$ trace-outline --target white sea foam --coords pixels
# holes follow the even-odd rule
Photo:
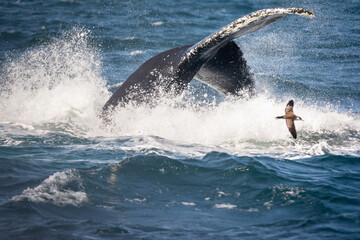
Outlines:
[[[278,203],[281,198],[280,202],[281,206],[293,204],[297,200],[302,198],[302,193],[303,195],[306,191],[297,187],[293,187],[283,186],[281,185],[279,186],[272,187],[272,195],[270,200],[264,203],[264,207],[265,207],[269,210],[273,207],[275,199],[279,199],[277,201]]]
[[[218,191],[218,197],[220,198],[224,196],[224,197],[232,195],[230,193],[226,193],[221,191]]]
[[[192,202],[182,202],[181,201],[182,205],[189,206],[196,206],[196,203]]]
[[[147,201],[147,199],[145,198],[141,199],[137,198],[133,199],[124,199],[127,201],[133,203],[143,203]]]
[[[224,203],[220,204],[216,204],[215,203],[214,208],[223,209],[232,209],[237,208],[237,205],[232,204],[228,203]]]
[[[259,209],[255,208],[250,208],[248,209],[242,209],[242,211],[247,212],[259,212]]]
[[[22,144],[24,142],[22,141],[14,140],[14,139],[7,137],[3,137],[5,138],[0,138],[0,141],[1,145],[8,146],[17,146]]]
[[[22,194],[15,196],[10,199],[13,201],[21,201],[26,200],[34,202],[46,202],[61,206],[68,205],[78,206],[88,201],[86,193],[82,190],[81,181],[80,177],[75,174],[73,170],[68,170],[63,172],[57,172],[50,176],[46,179],[38,186],[34,188],[28,188],[23,191]],[[78,191],[71,190],[69,186],[67,186],[71,183],[75,183],[79,189]]]
[[[133,36],[132,37],[128,37],[122,38],[125,40],[133,40],[138,38]]]
[[[105,86],[105,82],[101,77],[101,67],[95,50],[89,47],[88,41],[90,32],[83,29],[75,29],[72,31],[66,32],[58,38],[52,40],[48,43],[32,49],[29,49],[17,58],[11,59],[2,66],[4,74],[1,76],[3,84],[0,93],[0,121],[20,122],[25,124],[34,123],[47,122],[66,118],[72,115],[94,116],[109,95]]]
[[[249,100],[225,101],[217,105],[200,108],[191,104],[187,104],[183,107],[176,107],[166,104],[161,104],[153,109],[144,107],[120,109],[114,114],[114,124],[110,132],[123,136],[157,136],[172,142],[190,145],[204,146],[201,150],[206,152],[207,148],[240,155],[275,154],[275,157],[293,159],[307,157],[329,153],[338,154],[356,154],[360,146],[359,140],[360,124],[358,117],[332,110],[331,107],[310,105],[295,98],[295,113],[301,116],[305,121],[296,121],[296,126],[298,133],[298,139],[294,140],[289,133],[284,120],[276,120],[275,117],[283,114],[287,101],[277,100],[266,94],[261,94]],[[157,145],[157,138],[150,145]],[[164,145],[158,146],[164,150]],[[143,146],[149,143],[145,141]]]
[[[137,50],[130,52],[130,55],[133,56],[140,55],[145,53],[145,51],[140,50]]]
[[[162,21],[159,21],[151,23],[151,25],[156,26],[160,26],[165,24],[166,23]]]

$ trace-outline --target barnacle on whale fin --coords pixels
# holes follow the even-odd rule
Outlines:
[[[291,8],[291,10],[294,14],[299,15],[301,15],[311,17],[315,17],[315,13],[311,11],[301,8]]]

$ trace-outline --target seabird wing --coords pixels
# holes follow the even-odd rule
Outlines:
[[[286,123],[289,130],[293,137],[296,139],[297,135],[295,126],[294,121],[295,120],[290,119],[286,119]]]

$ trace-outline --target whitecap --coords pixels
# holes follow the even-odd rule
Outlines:
[[[140,55],[145,53],[145,51],[140,50],[137,50],[130,52],[130,55],[133,56]]]
[[[156,26],[160,26],[165,24],[166,23],[162,21],[159,21],[151,23],[151,25]]]
[[[188,206],[196,206],[196,203],[192,202],[181,202],[183,205]]]
[[[232,204],[228,203],[224,203],[220,204],[216,204],[215,203],[214,208],[223,209],[232,209],[237,208],[237,205]]]
[[[81,181],[80,177],[71,170],[69,170],[62,172],[57,172],[50,176],[46,179],[38,186],[34,188],[28,188],[23,191],[22,194],[15,196],[10,199],[13,201],[21,201],[26,200],[37,203],[43,202],[50,203],[60,206],[69,205],[75,206],[79,206],[84,203],[88,201],[87,195],[82,189]],[[74,182],[80,188],[76,191],[72,190],[68,185]]]

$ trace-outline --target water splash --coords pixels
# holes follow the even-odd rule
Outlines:
[[[114,114],[114,124],[109,128],[112,135],[132,137],[155,136],[189,146],[195,144],[205,146],[210,150],[224,151],[240,155],[257,154],[279,154],[278,157],[294,158],[308,156],[320,155],[328,153],[337,154],[358,154],[360,125],[358,120],[358,116],[339,112],[328,106],[319,106],[295,99],[295,113],[301,116],[306,121],[297,121],[296,126],[299,136],[297,140],[293,139],[288,131],[284,120],[275,120],[275,116],[283,114],[286,103],[266,94],[260,94],[249,100],[228,100],[216,105],[210,103],[206,106],[188,102],[179,107],[163,103],[154,108],[141,107],[137,108],[126,108],[118,109]]]
[[[1,87],[0,96],[0,121],[5,121],[27,123],[39,123],[53,121],[59,121],[60,119],[69,118],[73,115],[93,116],[102,105],[109,94],[105,86],[105,82],[101,75],[101,63],[98,59],[96,51],[88,42],[91,34],[87,29],[76,29],[63,33],[59,38],[55,38],[47,43],[26,51],[17,58],[8,60],[2,67]]]
[[[116,109],[112,115],[113,123],[105,127],[98,115],[110,95],[105,85],[106,81],[101,75],[101,62],[98,57],[97,50],[90,46],[91,32],[83,29],[74,29],[47,43],[28,50],[17,58],[10,59],[2,65],[0,100],[0,112],[1,132],[8,136],[1,141],[7,144],[20,143],[17,139],[9,135],[9,128],[14,129],[24,135],[24,131],[30,134],[46,134],[51,131],[89,138],[102,138],[104,143],[96,147],[112,147],[113,139],[127,139],[127,144],[118,147],[138,151],[155,148],[160,153],[167,152],[185,155],[201,155],[209,151],[222,151],[240,155],[270,154],[274,157],[294,159],[301,157],[320,155],[328,153],[358,155],[360,125],[359,116],[337,111],[332,106],[318,105],[314,98],[310,103],[305,100],[295,98],[295,112],[306,121],[295,123],[299,137],[295,142],[289,134],[284,121],[273,119],[282,114],[286,103],[289,99],[283,100],[284,96],[279,97],[274,91],[258,91],[257,95],[250,99],[225,99],[221,101],[206,87],[202,97],[195,97],[194,93],[203,86],[190,86],[179,98],[162,100],[156,107],[137,107],[131,106]],[[257,74],[257,78],[262,78],[261,74]],[[26,130],[22,126],[28,126]]]

